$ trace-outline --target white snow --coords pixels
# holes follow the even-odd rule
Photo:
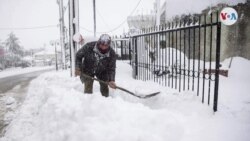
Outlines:
[[[83,38],[81,34],[79,32],[74,35],[73,36],[73,40],[78,43],[81,41],[82,41]]]
[[[7,97],[5,101],[6,106],[7,105],[10,105],[14,103],[15,103],[15,99],[12,97]]]
[[[47,70],[55,68],[53,67],[55,66],[51,67],[53,66],[47,66],[45,67],[31,67],[23,68],[19,67],[15,68],[10,68],[0,72],[0,78],[4,78],[6,77],[18,75],[27,73],[43,70]]]
[[[244,3],[247,1],[245,0],[188,0],[188,3],[187,0],[166,0],[167,5],[166,6],[166,14],[167,12],[166,18],[169,19],[170,19],[177,15],[181,16],[182,14],[186,14],[201,13],[201,11],[211,6],[213,7],[214,6],[220,3],[224,3],[230,5],[235,5],[239,3]],[[161,0],[163,1],[165,0]]]
[[[43,50],[45,51],[41,51],[34,54],[34,56],[41,55],[54,55],[55,53],[55,51],[53,50]],[[58,51],[57,50],[57,52],[58,52]]]
[[[250,75],[248,71],[250,68],[250,61],[240,58],[234,58],[232,66],[229,72],[229,78],[222,77],[220,82],[219,111],[214,114],[210,106],[202,103],[194,92],[185,92],[179,93],[175,90],[164,87],[152,82],[146,82],[133,79],[131,69],[127,62],[117,61],[117,73],[116,84],[139,94],[144,94],[157,91],[161,91],[161,95],[147,99],[139,99],[118,90],[111,90],[111,97],[106,98],[101,96],[98,83],[94,82],[94,95],[89,95],[83,94],[83,86],[80,82],[79,78],[70,78],[68,71],[52,72],[43,74],[31,82],[26,99],[9,126],[4,137],[0,139],[2,141],[77,141],[81,140],[94,141],[106,140],[107,141],[202,141],[248,141],[250,137],[250,88]]]
[[[250,76],[249,72],[250,68],[250,61],[239,57],[234,57],[236,58],[233,58],[231,69],[229,71],[229,76],[228,78],[224,77],[220,77],[220,92],[221,94],[219,98],[220,104],[221,102],[220,107],[223,108],[224,112],[230,112],[230,113],[233,117],[238,118],[247,122],[250,123]],[[224,60],[224,64],[228,63],[231,59]]]
[[[25,56],[24,58],[23,56],[23,60],[27,61],[32,62],[33,58],[32,56]]]
[[[84,40],[85,43],[94,42],[94,41],[98,41],[98,37],[88,36],[83,36]]]

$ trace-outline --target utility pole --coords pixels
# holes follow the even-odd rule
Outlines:
[[[156,22],[157,30],[159,30],[160,24],[160,14],[161,16],[160,9],[160,0],[157,0],[156,3],[156,11],[157,9],[156,14]],[[157,44],[158,48],[158,52],[160,49],[160,40],[159,33],[157,37],[158,39],[158,43]],[[158,55],[159,55],[159,51],[157,54]]]
[[[77,33],[79,32],[79,0],[69,0],[69,36],[70,50],[70,54],[71,62],[70,60],[71,68],[71,76],[75,76],[75,58],[76,52],[79,47],[78,43],[73,41],[73,36]]]
[[[96,5],[95,0],[93,0],[93,9],[94,23],[94,37],[96,37]]]
[[[59,42],[56,40],[52,40],[54,41],[50,41],[50,45],[55,46],[55,59],[56,71],[58,71],[58,63],[57,50],[57,45],[59,45]]]
[[[160,0],[156,0],[156,11],[157,9],[156,14],[156,23],[157,31],[161,30],[159,29],[160,27]],[[157,38],[157,53],[156,57],[157,59],[160,55],[160,36],[158,33]],[[156,62],[158,66],[159,65],[160,65],[159,59],[158,58]]]
[[[75,56],[74,54],[75,50],[74,52],[75,49],[73,41],[73,17],[74,19],[73,14],[74,8],[73,4],[73,0],[69,0],[69,37],[70,53],[70,64],[71,72],[71,76],[75,76]]]
[[[58,64],[57,59],[58,61],[57,56],[57,43],[55,43],[55,59],[56,67],[56,71],[58,71]]]
[[[75,15],[74,16],[74,20],[75,30],[74,35],[78,33],[79,33],[80,28],[79,27],[79,0],[74,0],[74,11],[75,9],[74,13]],[[76,52],[80,47],[80,44],[79,43],[75,41],[74,43],[76,47],[76,51],[75,49]]]
[[[159,26],[160,24],[160,0],[156,0],[156,11],[157,9],[156,14],[156,26]]]
[[[64,31],[65,33],[64,26],[64,13],[63,0],[57,0],[57,2],[59,6],[59,12],[60,20],[59,18],[60,26],[60,37],[61,53],[62,69],[65,69],[66,68],[66,64],[65,51],[65,36]]]

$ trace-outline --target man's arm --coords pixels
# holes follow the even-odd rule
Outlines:
[[[85,56],[87,45],[84,45],[83,47],[78,50],[76,54],[75,67],[75,76],[80,76],[81,74],[82,60],[83,57]]]
[[[109,81],[115,81],[116,66],[116,56],[114,51],[111,52],[111,57],[110,55],[111,59],[109,63],[108,70]]]
[[[86,50],[87,46],[86,45],[84,46],[77,51],[76,56],[76,60],[75,65],[76,69],[80,69],[82,65],[82,58],[84,57]]]

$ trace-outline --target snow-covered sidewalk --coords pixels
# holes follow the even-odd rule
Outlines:
[[[20,67],[7,69],[2,71],[0,71],[0,78],[2,78],[12,76],[23,74],[33,72],[43,70],[52,69],[55,67],[53,66],[47,66],[43,67],[32,67],[22,68]]]
[[[116,81],[117,85],[127,88],[140,94],[157,91],[161,91],[161,95],[147,99],[139,99],[118,90],[111,90],[111,97],[106,98],[101,96],[98,83],[94,82],[94,95],[89,95],[83,94],[83,86],[80,82],[79,78],[70,78],[68,71],[55,72],[51,72],[43,74],[31,82],[26,99],[21,108],[17,111],[13,120],[7,129],[5,136],[0,141],[81,141],[83,140],[90,141],[166,141],[248,141],[250,137],[250,102],[250,98],[248,94],[250,91],[243,90],[244,94],[238,93],[239,98],[244,96],[244,100],[234,102],[235,105],[230,105],[232,101],[229,90],[225,93],[221,92],[219,99],[220,106],[218,112],[214,114],[211,107],[202,104],[196,93],[190,92],[184,92],[180,93],[152,82],[146,82],[134,80],[131,75],[132,74],[130,66],[125,62],[117,61],[117,74]],[[230,86],[227,79],[222,79],[221,86],[222,92],[224,84]],[[229,86],[227,89],[234,89]],[[231,97],[235,98],[235,94]],[[226,97],[223,101],[223,97]]]

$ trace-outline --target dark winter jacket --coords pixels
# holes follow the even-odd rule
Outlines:
[[[82,72],[91,76],[97,75],[96,76],[100,79],[106,81],[115,81],[116,61],[116,55],[114,50],[110,47],[108,52],[104,54],[100,53],[97,47],[96,42],[91,42],[86,44],[79,50],[78,51],[76,55],[76,68],[79,68]]]

